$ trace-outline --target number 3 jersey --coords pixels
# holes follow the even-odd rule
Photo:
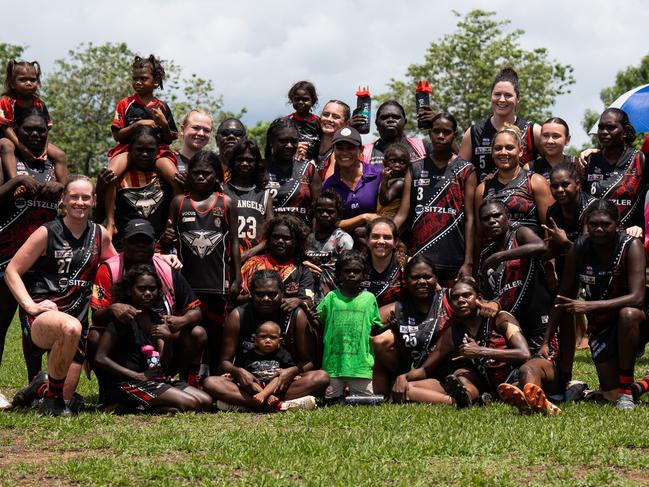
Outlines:
[[[230,282],[230,224],[228,210],[224,193],[217,192],[212,205],[204,211],[199,211],[188,193],[184,195],[179,206],[176,230],[178,237],[178,252],[183,264],[182,273],[195,292],[202,293],[224,294],[228,293]]]
[[[249,187],[243,187],[235,186],[231,182],[226,185],[226,193],[236,202],[238,219],[237,228],[240,249],[241,253],[247,251],[259,244],[262,225],[265,219],[266,211],[266,205],[270,191],[269,189],[259,189],[255,186]]]
[[[92,285],[100,262],[102,237],[100,225],[88,221],[86,231],[77,239],[64,223],[62,218],[55,219],[42,225],[47,229],[47,248],[45,254],[39,258],[29,272],[25,275],[26,286],[34,300],[38,302],[48,299],[56,304],[59,310],[77,318],[82,324],[84,328],[88,326],[88,310],[90,301]]]

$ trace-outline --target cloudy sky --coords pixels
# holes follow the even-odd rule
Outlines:
[[[25,57],[40,60],[46,73],[58,59],[82,42],[126,42],[130,48],[143,54],[154,53],[164,59],[174,59],[188,74],[194,72],[213,81],[217,93],[224,94],[225,109],[236,111],[245,106],[249,109],[244,121],[248,124],[289,113],[285,95],[292,82],[301,79],[313,80],[322,99],[339,98],[353,103],[355,87],[360,83],[369,84],[373,92],[382,92],[391,77],[402,78],[408,64],[420,63],[430,42],[455,30],[456,20],[451,9],[464,13],[475,8],[497,11],[499,19],[511,19],[513,28],[523,29],[522,45],[526,48],[547,47],[551,58],[575,67],[573,93],[558,98],[554,113],[567,119],[573,130],[573,142],[579,145],[587,139],[579,123],[586,108],[602,109],[598,91],[612,84],[618,70],[637,63],[649,50],[646,38],[649,2],[634,0],[619,2],[600,0],[549,0],[545,1],[493,0],[487,2],[458,0],[448,1],[414,0],[406,2],[330,0],[323,2],[276,0],[272,1],[142,0],[97,2],[76,0],[29,1],[30,13],[18,2],[4,2],[2,17],[16,21],[4,22],[0,41],[30,46]]]

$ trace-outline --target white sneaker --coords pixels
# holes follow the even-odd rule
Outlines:
[[[290,400],[282,401],[280,408],[279,407],[280,411],[285,411],[291,409],[299,409],[312,410],[317,407],[315,397],[310,395]]]
[[[12,406],[11,402],[8,401],[5,396],[0,393],[0,410],[3,410],[8,409]]]
[[[216,403],[216,407],[221,411],[244,412],[250,411],[248,409],[242,406],[234,405],[217,399]]]
[[[634,403],[632,395],[628,394],[619,394],[616,401],[615,406],[618,410],[625,411],[631,410],[635,408],[635,403]]]

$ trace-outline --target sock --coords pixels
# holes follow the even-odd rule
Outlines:
[[[619,393],[624,394],[632,395],[632,391],[631,387],[633,383],[633,370],[627,370],[619,369]]]
[[[200,369],[200,364],[191,364],[188,372],[187,381],[188,385],[199,388],[200,384],[200,377],[199,373]]]
[[[62,397],[63,393],[63,389],[65,381],[65,377],[61,379],[55,379],[50,374],[48,381],[47,389],[45,393],[45,397]]]
[[[638,381],[633,383],[631,387],[633,393],[634,399],[638,398],[643,394],[649,391],[649,374],[648,374]]]
[[[40,385],[36,391],[36,396],[37,398],[41,398],[45,397],[47,389],[48,389],[48,384],[46,383],[44,383]]]

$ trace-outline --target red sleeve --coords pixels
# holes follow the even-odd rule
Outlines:
[[[267,269],[263,260],[260,256],[253,256],[244,263],[241,269],[242,282],[240,294],[246,296],[250,294],[249,287],[249,282],[253,274],[257,271]]]
[[[6,126],[13,127],[14,123],[13,105],[14,105],[13,99],[8,96],[3,96],[0,100],[0,126]]]
[[[90,304],[93,310],[108,308],[113,303],[112,294],[112,277],[108,265],[104,263],[99,266],[95,278],[92,289],[92,294]]]
[[[121,129],[125,127],[124,123],[126,111],[128,107],[129,103],[129,98],[124,98],[118,102],[115,112],[111,127],[114,127],[118,129]]]

